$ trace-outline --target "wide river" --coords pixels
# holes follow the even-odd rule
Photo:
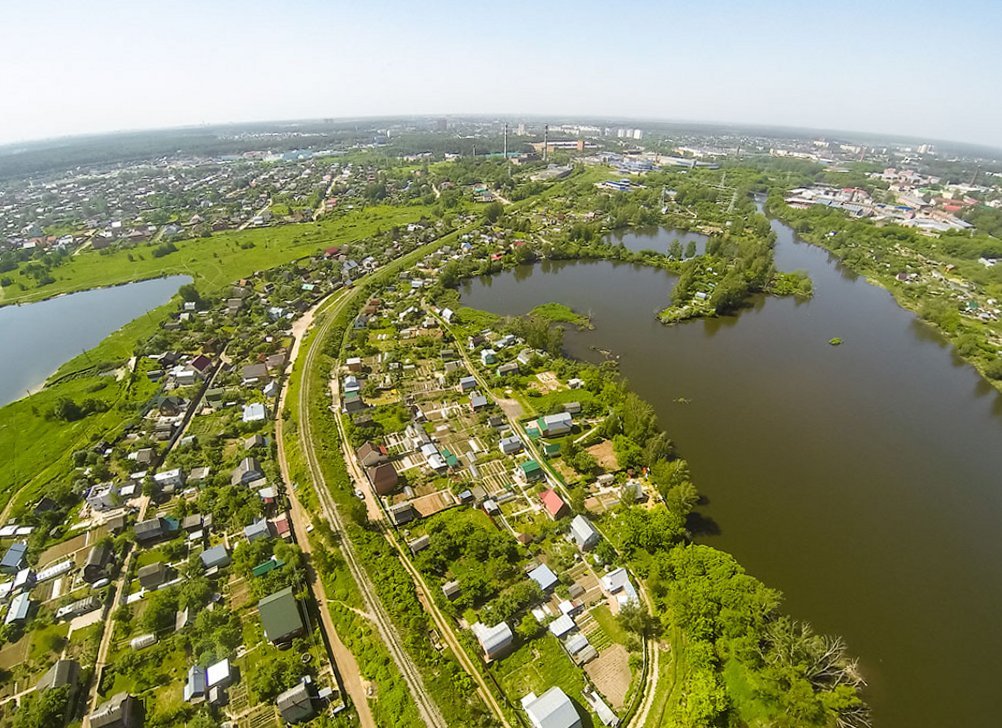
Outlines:
[[[186,276],[172,276],[118,286],[85,291],[28,304],[0,307],[0,345],[4,353],[0,358],[0,406],[20,398],[43,383],[63,363],[97,344],[111,333],[141,315],[167,302],[180,286],[192,280]]]
[[[549,262],[466,283],[462,293],[465,305],[505,314],[522,314],[541,303],[557,301],[593,315],[594,332],[567,331],[566,347],[570,354],[595,361],[595,346],[621,355],[621,368],[637,392],[653,403],[664,426],[689,462],[696,485],[710,501],[702,510],[708,522],[700,539],[733,553],[749,572],[785,593],[785,610],[822,631],[841,634],[861,660],[876,727],[998,726],[1002,609],[1002,397],[956,357],[941,337],[897,305],[889,293],[846,271],[822,249],[799,241],[786,226],[773,220],[778,268],[809,271],[816,293],[808,303],[766,296],[737,317],[662,327],[652,313],[665,305],[674,279],[663,271],[607,262]],[[643,247],[662,249],[674,234]],[[826,342],[837,335],[846,343],[836,348]]]

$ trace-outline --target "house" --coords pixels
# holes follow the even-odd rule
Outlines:
[[[181,487],[184,483],[184,473],[182,469],[178,468],[168,470],[159,472],[153,476],[154,483],[163,491],[166,492],[170,489]]]
[[[571,635],[564,640],[563,645],[566,651],[573,661],[579,666],[584,664],[597,657],[599,652],[590,644],[586,636],[579,632]]]
[[[242,421],[245,423],[260,422],[267,420],[267,412],[264,404],[259,402],[243,405]]]
[[[462,392],[466,392],[472,390],[476,388],[477,384],[475,377],[471,376],[465,376],[460,379],[459,385]]]
[[[187,533],[193,533],[202,529],[204,523],[202,514],[192,514],[183,518],[180,525],[182,530]]]
[[[638,601],[638,596],[635,588],[625,568],[620,567],[604,575],[600,578],[600,582],[604,590],[615,597],[620,606],[622,606],[628,603]]]
[[[488,348],[481,351],[480,355],[481,361],[483,366],[487,366],[495,364],[497,360],[497,353],[492,349]]]
[[[355,373],[362,371],[362,358],[355,356],[354,357],[350,357],[345,360],[345,363],[349,371]]]
[[[16,574],[23,569],[27,564],[28,544],[23,541],[20,541],[15,544],[11,544],[10,548],[4,553],[3,558],[0,562],[0,572],[7,574]]]
[[[229,659],[223,659],[209,666],[206,670],[206,683],[208,688],[220,687],[225,688],[232,684],[235,678],[234,669],[231,665]]]
[[[199,354],[189,363],[189,367],[194,370],[204,379],[213,367],[213,363],[211,359],[203,354]]]
[[[59,659],[43,676],[37,684],[35,690],[42,691],[52,688],[57,688],[65,686],[69,686],[71,691],[75,690],[79,681],[80,666],[77,661],[69,659]]]
[[[544,416],[538,419],[536,424],[541,435],[547,437],[559,436],[570,432],[573,426],[573,419],[570,413],[564,412],[556,414]]]
[[[389,508],[388,512],[391,522],[395,525],[403,525],[417,518],[419,515],[411,503],[407,502],[396,505]]]
[[[572,617],[568,614],[562,613],[559,617],[552,621],[548,626],[549,631],[557,638],[561,638],[570,632],[576,629],[576,625]]]
[[[600,535],[586,517],[582,515],[576,515],[572,520],[570,526],[570,535],[580,550],[587,550],[595,546],[600,541]]]
[[[529,460],[520,464],[516,470],[516,475],[520,475],[526,482],[532,482],[546,478],[545,474],[538,462],[534,460]]]
[[[93,485],[87,492],[85,496],[85,500],[91,509],[97,511],[104,511],[114,509],[121,505],[122,501],[119,486],[109,482]]]
[[[276,704],[283,720],[288,723],[298,723],[312,719],[316,714],[313,704],[313,699],[310,683],[303,681],[293,687],[279,694],[276,700]]]
[[[254,457],[245,457],[231,475],[231,485],[247,484],[263,478],[264,474],[259,462]]]
[[[168,566],[163,562],[157,562],[140,567],[137,573],[137,577],[143,589],[151,590],[157,588],[168,580]]]
[[[427,548],[430,544],[430,535],[425,534],[407,543],[412,555],[414,555]]]
[[[225,397],[225,390],[222,388],[213,388],[206,390],[204,397],[207,403],[214,407],[218,407],[223,404]]]
[[[563,405],[563,409],[565,413],[572,415],[578,414],[582,411],[582,407],[580,402],[568,402]]]
[[[90,714],[89,721],[91,728],[142,728],[144,721],[144,707],[141,701],[128,693],[123,692],[115,695]]]
[[[516,436],[511,436],[501,439],[499,446],[501,453],[507,455],[517,453],[523,449],[523,442]]]
[[[475,392],[470,399],[472,411],[478,411],[489,406],[490,403],[486,396]]]
[[[362,466],[367,468],[378,464],[387,462],[388,458],[388,454],[386,448],[382,446],[378,446],[370,442],[366,442],[356,450],[356,455]]]
[[[431,439],[427,432],[419,425],[412,423],[405,428],[405,436],[410,447],[415,450],[419,450],[423,445],[431,442]]]
[[[581,718],[573,704],[560,687],[554,686],[538,697],[534,693],[530,693],[521,699],[521,704],[527,715],[530,723],[535,728],[581,728],[582,724]]]
[[[528,577],[539,585],[540,589],[545,593],[555,586],[559,582],[557,577],[547,564],[542,564],[533,569],[528,573]]]
[[[68,619],[99,609],[102,605],[96,596],[92,595],[76,601],[62,607],[58,608],[55,615],[57,620]]]
[[[458,580],[452,580],[442,585],[442,591],[446,598],[450,600],[454,599],[460,592],[460,585]]]
[[[11,600],[5,620],[6,625],[23,623],[27,618],[32,605],[28,592],[22,592],[16,596]]]
[[[497,372],[498,376],[504,376],[508,374],[517,374],[519,371],[519,365],[517,361],[511,361],[503,364],[498,367]]]
[[[520,365],[528,367],[536,354],[533,350],[529,349],[524,349],[517,355],[516,360]]]
[[[155,452],[152,448],[146,447],[148,448],[141,448],[134,453],[132,458],[139,465],[148,466],[152,463],[155,453]]]
[[[106,576],[106,569],[110,561],[112,550],[110,544],[106,542],[101,542],[92,547],[89,551],[82,570],[82,577],[85,582],[92,584]]]
[[[28,592],[36,585],[36,574],[31,568],[27,567],[17,573],[11,585],[11,592],[17,592],[21,591]]]
[[[148,543],[163,537],[167,532],[167,527],[163,518],[156,517],[134,524],[134,534],[135,540],[141,544]]]
[[[366,468],[366,473],[375,492],[380,495],[389,495],[393,493],[396,488],[398,481],[398,475],[392,463],[385,462],[381,464]]]
[[[205,669],[196,665],[188,669],[185,684],[183,688],[183,698],[185,702],[191,702],[205,698],[207,689]]]
[[[298,603],[293,594],[292,588],[288,587],[260,600],[258,604],[258,609],[267,639],[274,644],[289,642],[304,632],[304,626]]]
[[[489,627],[480,622],[476,622],[470,627],[484,651],[485,659],[489,661],[497,658],[505,654],[513,644],[513,633],[507,623],[501,622]]]
[[[263,363],[249,365],[245,366],[241,369],[242,383],[244,386],[250,385],[263,384],[269,380],[269,375],[267,365]]]
[[[221,544],[205,549],[199,556],[205,569],[221,568],[230,564],[231,560],[225,545]]]
[[[449,308],[444,308],[441,313],[443,319],[448,323],[452,323],[455,312]]]
[[[175,417],[184,411],[187,403],[182,398],[174,396],[165,396],[160,398],[157,405],[160,415],[166,417]],[[177,375],[178,383],[182,384],[180,375]],[[191,372],[192,384],[194,380],[194,372]]]
[[[349,392],[343,396],[342,401],[343,411],[350,414],[363,410],[366,406],[359,393],[357,392]]]
[[[262,518],[245,527],[244,530],[244,535],[250,543],[262,539],[271,537],[271,535],[267,520]]]
[[[540,494],[540,499],[544,507],[548,514],[552,519],[556,520],[569,514],[569,508],[554,489],[550,488]]]

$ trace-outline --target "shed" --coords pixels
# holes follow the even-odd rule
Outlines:
[[[315,716],[312,694],[309,683],[301,682],[293,687],[281,693],[277,698],[276,703],[284,721],[292,724],[309,720]]]
[[[452,580],[442,585],[443,594],[450,600],[454,599],[460,592],[460,583],[456,580]]]
[[[559,639],[577,627],[576,626],[574,621],[568,614],[562,614],[552,622],[548,626],[550,632]]]
[[[201,667],[196,665],[189,668],[183,690],[183,698],[185,702],[191,702],[197,699],[204,699],[207,687],[206,682],[206,671]]]

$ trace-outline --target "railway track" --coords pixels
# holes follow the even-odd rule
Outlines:
[[[398,636],[364,568],[359,564],[354,549],[329,490],[311,443],[309,407],[311,384],[309,373],[315,364],[320,343],[325,339],[338,315],[358,292],[353,292],[339,301],[326,312],[323,319],[318,325],[317,333],[308,346],[304,363],[303,376],[297,406],[300,425],[300,443],[307,462],[323,514],[342,539],[342,551],[353,578],[358,585],[367,609],[376,625],[381,637],[403,677],[425,724],[434,728],[446,728],[447,724],[438,707],[426,692],[421,675],[401,644]]]

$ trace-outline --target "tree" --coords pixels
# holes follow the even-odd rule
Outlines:
[[[657,623],[648,612],[646,608],[637,600],[631,600],[621,606],[617,618],[619,623],[625,630],[641,636],[649,636],[652,632]]]
[[[681,260],[683,255],[683,249],[680,241],[677,238],[671,242],[668,249],[668,255],[675,260]]]
[[[688,516],[698,503],[699,499],[698,491],[692,483],[688,481],[684,481],[676,485],[669,488],[665,496],[666,506],[672,511],[684,517]]]
[[[487,223],[494,224],[498,222],[504,213],[504,208],[500,202],[495,201],[487,205],[484,211],[484,218]]]
[[[196,304],[196,307],[201,308],[203,305],[203,300],[200,293],[197,288],[192,282],[184,285],[179,289],[179,293],[185,302],[191,302]]]
[[[527,641],[532,639],[541,633],[543,627],[531,613],[524,615],[514,630],[523,640]]]
[[[12,726],[14,728],[46,728],[63,725],[70,695],[70,686],[65,685],[60,687],[30,693],[21,702],[19,708],[15,711]]]
[[[695,256],[697,248],[696,247],[695,241],[691,240],[686,244],[685,255],[686,258],[691,258]]]

